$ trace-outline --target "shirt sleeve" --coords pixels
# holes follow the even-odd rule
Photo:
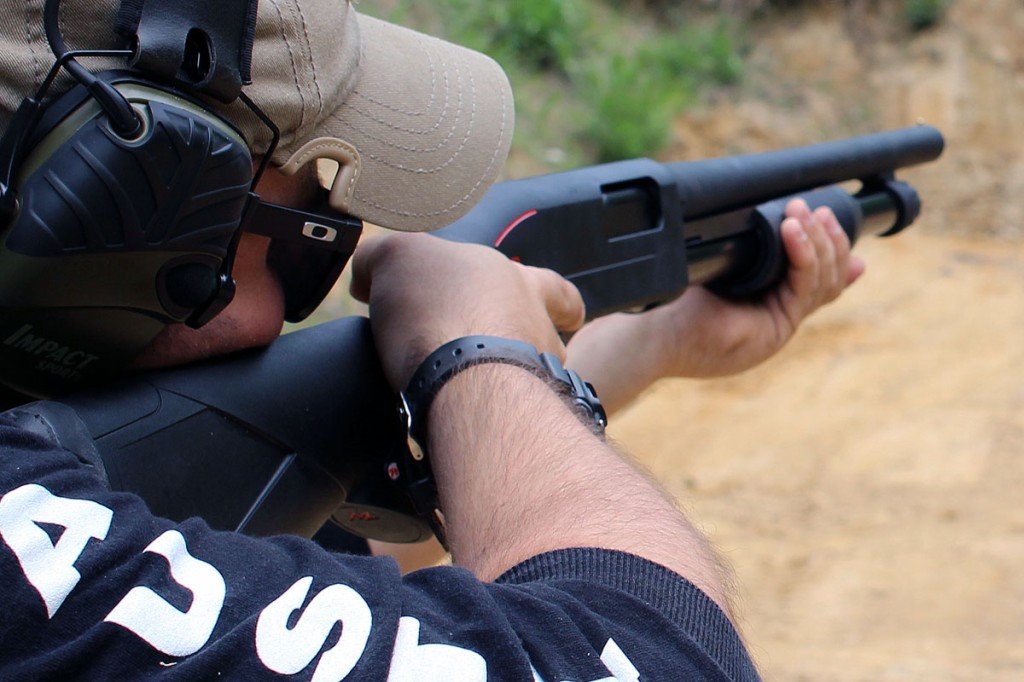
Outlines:
[[[424,570],[402,578],[393,560],[328,553],[310,541],[289,537],[258,539],[213,530],[197,518],[179,524],[153,516],[137,496],[108,491],[93,467],[39,435],[7,425],[0,421],[0,590],[5,608],[0,625],[0,679],[66,678],[279,679],[481,682],[515,680],[558,682],[756,679],[756,673],[725,615],[695,587],[665,569],[630,555],[596,550],[567,550],[532,558],[490,585],[479,582],[467,571],[453,567]]]
[[[497,580],[499,585],[512,587],[517,593],[512,599],[527,605],[526,614],[535,615],[538,622],[557,622],[558,618],[574,624],[569,634],[575,641],[575,647],[543,637],[523,640],[527,648],[545,653],[537,658],[550,668],[541,672],[544,680],[561,679],[559,670],[570,663],[562,660],[564,653],[590,646],[617,680],[751,680],[760,679],[738,633],[721,608],[693,584],[668,569],[640,557],[616,551],[582,548],[552,552],[533,558],[517,566]],[[521,632],[534,632],[526,622]]]

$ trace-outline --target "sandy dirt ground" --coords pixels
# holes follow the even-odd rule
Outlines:
[[[1024,300],[1024,243],[936,235],[920,229],[895,238],[864,243],[859,250],[869,259],[869,274],[840,300],[814,317],[779,357],[754,371],[725,381],[662,381],[615,422],[611,434],[649,466],[704,528],[737,572],[737,607],[752,651],[769,680],[1024,680]]]
[[[843,3],[806,3],[807,9],[758,27],[745,86],[679,121],[672,158],[694,158],[775,148],[928,121],[944,130],[949,144],[943,161],[908,174],[925,198],[925,215],[913,230],[890,240],[870,240],[857,248],[869,261],[869,274],[842,298],[811,320],[781,356],[750,373],[720,382],[663,381],[613,424],[612,434],[646,463],[704,527],[737,573],[737,605],[746,639],[768,680],[1024,680],[1024,60],[1024,6],[1017,0],[956,0],[940,29],[909,37],[879,2],[853,0]]]

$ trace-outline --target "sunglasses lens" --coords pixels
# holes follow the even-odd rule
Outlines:
[[[335,284],[350,258],[351,252],[341,252],[318,249],[300,245],[281,242],[274,240],[271,245],[268,256],[268,265],[278,274],[284,290],[285,298],[285,317],[288,322],[298,322],[304,320],[321,304]]]
[[[244,231],[269,237],[271,241],[267,263],[280,277],[286,300],[285,319],[290,322],[301,322],[320,305],[333,287],[353,253],[362,231],[362,222],[355,218],[335,213],[328,208],[325,191],[319,210],[310,211],[263,202],[257,195],[250,195],[250,204],[244,219]]]

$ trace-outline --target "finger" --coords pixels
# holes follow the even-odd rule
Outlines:
[[[837,277],[836,277],[834,290],[829,298],[831,300],[839,296],[844,288],[850,285],[863,274],[865,267],[864,261],[852,255],[852,242],[850,237],[841,225],[833,212],[829,211],[826,217],[826,228],[832,241],[835,252]]]
[[[805,223],[809,222],[811,218],[811,212],[809,207],[805,200],[801,198],[798,198],[788,201],[785,212],[787,217],[795,218]]]
[[[815,248],[811,241],[800,220],[794,217],[784,219],[780,230],[786,254],[792,267],[800,269],[814,268],[816,260]]]
[[[369,303],[370,289],[373,273],[383,259],[388,249],[388,237],[370,237],[360,242],[352,258],[352,278],[350,286],[350,294],[357,300],[364,303]]]
[[[826,227],[826,223],[831,210],[826,208],[820,208],[812,214],[810,223],[805,225],[811,240],[815,247],[816,255],[819,262],[820,284],[829,287],[835,287],[838,283],[838,271],[836,265],[836,250]]]
[[[837,219],[832,215],[828,228],[836,249],[837,260],[840,264],[843,275],[841,279],[844,287],[852,284],[863,275],[866,269],[866,262],[861,258],[852,254],[852,244],[848,235],[842,228]]]
[[[353,256],[351,263],[351,272],[352,276],[349,289],[352,297],[358,301],[365,303],[369,303],[371,274],[372,270],[370,255],[364,256],[364,253],[369,254],[373,247],[367,242],[359,245]]]
[[[857,256],[851,256],[847,273],[846,286],[850,286],[862,276],[866,270],[866,262],[861,258]]]
[[[833,211],[829,210],[825,210],[820,213],[827,232],[832,241],[837,258],[840,260],[848,257],[852,247],[850,239],[848,235],[839,222]]]
[[[585,318],[585,307],[581,294],[575,286],[552,270],[528,266],[527,270],[533,285],[537,288],[554,326],[560,331],[568,332],[577,330],[583,325]]]
[[[852,262],[852,245],[849,237],[832,211],[828,211],[824,218],[826,230],[832,242],[835,258],[836,277],[831,280],[835,285],[834,297],[838,296],[843,288],[853,281],[850,278],[850,269]]]
[[[818,286],[820,275],[820,264],[815,247],[805,227],[798,218],[790,217],[783,221],[781,231],[787,255],[790,261],[790,266],[787,276],[787,283],[796,301],[791,301],[788,297],[784,301],[787,307],[796,302],[801,302],[812,297]]]

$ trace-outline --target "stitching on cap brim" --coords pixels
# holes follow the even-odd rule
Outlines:
[[[335,136],[356,145],[363,160],[360,180],[355,190],[352,207],[357,216],[398,230],[425,230],[438,228],[460,217],[472,207],[498,175],[508,153],[514,121],[510,88],[502,69],[486,56],[359,14],[363,48],[362,73],[350,98],[317,127],[317,135]]]

